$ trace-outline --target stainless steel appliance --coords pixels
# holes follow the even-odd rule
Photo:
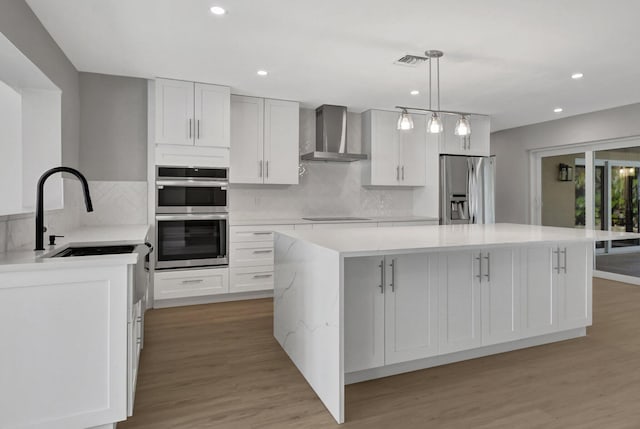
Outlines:
[[[157,238],[156,255],[156,269],[198,267],[228,265],[228,215],[221,213],[213,214],[174,214],[156,215],[156,234]]]
[[[494,196],[495,182],[495,157],[478,157],[447,155],[440,155],[440,224],[464,224],[468,223],[483,224],[495,222],[495,200]]]
[[[186,268],[228,265],[228,208],[227,204],[228,170],[223,168],[171,167],[158,166],[157,170],[156,193],[156,269]]]
[[[228,169],[224,168],[169,167],[163,166],[157,166],[156,186],[156,213],[227,213]]]
[[[343,106],[327,105],[322,105],[316,109],[316,150],[301,156],[301,160],[315,161],[351,162],[366,159],[368,155],[362,154],[348,153],[347,128],[347,108]]]

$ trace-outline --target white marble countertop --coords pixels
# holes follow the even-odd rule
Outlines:
[[[628,238],[640,238],[640,234],[579,229],[548,227],[533,225],[507,224],[473,225],[458,225],[411,226],[400,228],[385,227],[373,229],[354,228],[335,230],[314,230],[280,231],[278,233],[309,242],[336,251],[345,256],[361,256],[383,254],[393,254],[425,250],[459,248],[474,248],[501,245],[532,243],[556,243],[560,241],[604,241]]]
[[[143,244],[149,230],[149,225],[117,225],[110,226],[82,227],[73,231],[58,239],[56,245],[49,246],[45,236],[45,250],[36,252],[31,247],[8,252],[0,253],[0,272],[17,271],[25,271],[58,268],[61,264],[65,267],[109,265],[120,264],[134,264],[138,261],[136,253],[111,255],[56,258],[47,257],[73,245],[89,246],[94,245],[132,245]]]
[[[348,216],[359,217],[363,219],[353,220],[317,221],[313,221],[301,218],[254,218],[239,216],[235,216],[231,214],[229,220],[230,226],[247,226],[270,225],[286,225],[309,224],[353,223],[373,223],[396,222],[438,222],[439,218],[417,216],[375,217],[352,215],[345,215]],[[321,215],[310,215],[304,217],[324,217]]]

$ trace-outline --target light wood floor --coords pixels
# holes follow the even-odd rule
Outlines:
[[[640,428],[640,287],[594,279],[594,324],[587,337],[463,362],[348,386],[346,390],[346,422],[342,428],[475,428],[572,428],[591,429]],[[251,301],[156,310],[147,313],[146,346],[142,355],[134,417],[118,425],[118,429],[153,428],[339,428],[272,336],[272,300]]]

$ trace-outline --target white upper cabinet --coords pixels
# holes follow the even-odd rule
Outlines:
[[[277,184],[298,184],[299,148],[299,103],[288,101],[239,96],[234,95],[231,100],[232,110],[231,120],[230,183]]]
[[[363,145],[363,150],[368,156],[368,160],[364,161],[363,176],[363,184],[371,186],[424,186],[426,178],[426,123],[424,115],[414,115],[414,126],[413,130],[401,131],[397,130],[398,112],[390,111],[369,110],[364,112],[362,121]]]
[[[264,158],[265,162],[264,175],[264,184],[298,184],[299,174],[299,103],[288,101],[265,99],[264,104]]]
[[[263,146],[264,102],[263,98],[248,97],[233,95],[231,99],[231,132],[230,165],[230,182],[235,183],[263,183]]]
[[[195,145],[203,146],[230,147],[230,89],[227,87],[199,83],[195,83]]]
[[[469,119],[471,127],[471,135],[464,137],[456,136],[454,132],[456,123],[459,117],[456,115],[442,115],[443,119],[444,130],[440,137],[440,154],[446,154],[476,156],[490,156],[490,119],[488,116],[470,115]]]
[[[159,144],[194,146],[204,146],[228,148],[230,143],[229,119],[230,115],[230,91],[228,87],[166,79],[156,79],[155,86],[156,90],[155,99],[155,141]]]

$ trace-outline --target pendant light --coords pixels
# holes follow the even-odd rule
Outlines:
[[[457,136],[467,136],[471,134],[471,126],[469,121],[466,115],[461,115],[458,119],[455,126],[454,133]]]
[[[437,112],[440,110],[440,91],[439,68],[439,60],[443,55],[443,51],[431,50],[427,50],[424,55],[428,58],[429,74],[429,109],[432,113],[427,125],[427,133],[437,134],[442,133],[444,127],[441,119]],[[432,59],[436,58],[436,72],[437,106],[436,111],[432,111]]]
[[[411,116],[406,109],[403,109],[401,114],[398,120],[397,127],[398,130],[410,130],[414,128],[414,125],[413,120]]]

